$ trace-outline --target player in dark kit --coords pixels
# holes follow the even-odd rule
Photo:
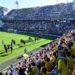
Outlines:
[[[7,48],[6,44],[4,44],[4,48],[6,53],[7,53]]]
[[[24,52],[25,53],[27,53],[27,49],[25,47]]]
[[[11,52],[12,54],[13,47],[11,42],[10,47]]]

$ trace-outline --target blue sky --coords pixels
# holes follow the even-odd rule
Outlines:
[[[72,0],[58,0],[58,1],[57,3],[57,0],[18,0],[19,4],[19,8],[25,8],[36,7],[41,6],[52,5],[58,3],[62,3],[62,2],[65,3],[63,2],[67,3],[67,1],[70,2],[74,1]],[[17,8],[16,7],[16,2],[15,4],[16,0],[0,0],[0,6],[7,7],[8,9],[9,10]]]

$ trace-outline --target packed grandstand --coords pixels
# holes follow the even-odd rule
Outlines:
[[[9,30],[11,29],[11,30],[15,29],[13,30],[19,31],[23,31],[36,34],[36,33],[41,34],[50,34],[52,33],[61,35],[62,34],[66,32],[75,28],[74,22],[73,20],[75,13],[74,15],[74,10],[72,8],[73,3],[69,3],[68,5],[64,4],[60,4],[52,6],[38,7],[36,8],[16,9],[11,10],[8,14],[4,16],[3,21],[5,23],[4,26],[6,28]],[[57,8],[59,9],[56,9]]]
[[[10,65],[2,70],[1,69],[0,75],[75,75],[75,12],[72,8],[73,3],[68,3],[67,5],[63,3],[61,4],[48,6],[32,8],[18,9],[14,9],[12,10],[4,16],[1,19],[3,23],[3,25],[0,29],[1,32],[11,32],[15,33],[35,36],[39,38],[47,38],[45,37],[49,38],[47,39],[54,38],[52,42],[50,42],[37,51],[33,52],[26,53],[26,50],[25,53],[26,55],[24,56],[23,54],[19,61],[15,64],[14,63]]]

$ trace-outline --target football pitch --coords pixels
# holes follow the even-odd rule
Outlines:
[[[32,39],[33,40],[27,43],[22,47],[20,48],[16,45],[14,45],[12,53],[11,52],[9,49],[8,53],[5,53],[4,46],[2,44],[2,40],[3,40],[5,44],[10,44],[10,43],[13,38],[16,42],[16,44],[20,44],[20,40],[23,39],[24,40],[28,40],[29,36],[25,35],[16,34],[14,33],[0,32],[0,63],[2,63],[11,59],[22,54],[24,54],[24,50],[26,47],[27,51],[28,52],[29,52],[38,48],[43,45],[48,43],[52,41],[53,40],[42,39],[42,38],[38,40],[35,41],[34,39],[36,38],[32,37],[31,36]]]

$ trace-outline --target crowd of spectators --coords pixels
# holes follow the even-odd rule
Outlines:
[[[17,30],[17,32],[20,31],[24,30],[22,31],[32,32],[46,34],[52,34],[50,33],[58,34],[62,34],[69,31],[73,29],[75,29],[75,23],[73,22],[68,22],[70,23],[66,22],[61,22],[51,21],[45,20],[47,21],[41,20],[43,21],[39,21],[35,20],[37,21],[33,20],[29,20],[31,21],[18,21],[10,22],[6,22],[4,25],[5,28],[10,29]]]
[[[68,33],[63,35],[62,37],[58,38],[52,42],[51,42],[47,45],[44,47],[39,51],[33,54],[31,52],[29,56],[27,59],[24,59],[17,64],[15,65],[10,65],[6,71],[5,70],[5,75],[57,75],[58,72],[58,75],[73,75],[75,74],[74,70],[75,72],[75,61],[72,59],[74,59],[72,54],[71,52],[74,46],[75,49],[75,30],[69,32]],[[54,73],[56,74],[53,74]]]
[[[74,49],[73,51],[73,47],[75,50],[75,34],[75,30],[74,30],[70,32],[67,33],[69,34],[66,34],[62,37],[60,38],[58,44],[59,42],[58,49],[58,75],[62,75],[60,74],[65,75],[74,75],[75,74],[74,69],[75,71],[75,59],[74,61],[75,58],[72,57],[75,56],[75,51]],[[72,50],[74,53],[74,54],[72,54]],[[61,40],[61,41],[60,42],[60,40]]]
[[[33,54],[31,52],[29,56],[27,59],[23,59],[22,61],[15,65],[10,65],[7,70],[6,69],[5,75],[49,75],[52,70],[55,66],[56,65],[57,53],[55,49],[54,48],[56,44],[55,42],[48,44],[46,47],[42,48],[43,49]]]
[[[61,19],[64,18],[68,19],[68,17],[71,18],[75,17],[73,16],[75,15],[73,10],[72,9],[72,4],[74,3],[68,3],[67,5],[62,3],[60,4],[49,6],[39,7],[31,8],[19,9],[15,9],[11,11],[6,15],[5,15],[3,19],[4,23],[4,27],[10,30],[10,29],[14,29],[18,31],[19,30],[24,30],[28,32],[29,31],[33,33],[36,32],[34,33],[45,34],[52,34],[50,33],[58,34],[62,34],[69,31],[70,30],[75,28],[75,24],[74,26],[75,23],[71,23],[73,22],[69,23],[65,22],[66,23],[62,22],[64,23],[60,23],[60,21],[56,23],[57,22],[54,22],[55,21],[58,20],[58,16],[60,20]],[[52,23],[51,21],[52,21],[53,21]]]
[[[15,65],[10,65],[6,71],[5,70],[5,75],[51,75],[51,74],[53,75],[53,72],[57,70],[58,75],[70,75],[74,74],[75,66],[75,64],[72,56],[74,56],[75,56],[75,55],[72,55],[71,49],[72,51],[73,45],[75,48],[75,31],[72,29],[75,29],[75,23],[73,22],[56,22],[52,21],[54,22],[49,21],[50,15],[47,14],[53,10],[48,9],[48,6],[46,10],[46,7],[43,8],[26,9],[15,10],[15,12],[13,12],[12,16],[10,16],[10,20],[12,17],[12,20],[14,16],[15,18],[16,20],[20,20],[20,21],[10,22],[6,22],[4,25],[5,28],[11,29],[22,30],[26,30],[32,32],[47,34],[54,33],[63,34],[65,35],[63,35],[63,36],[59,38],[55,39],[57,40],[50,43],[45,47],[41,50],[33,54],[31,52],[29,56],[27,59],[23,59],[22,61]],[[27,20],[32,20],[30,21],[25,21]],[[36,21],[39,19],[40,20],[40,21]],[[24,20],[23,23],[21,20]],[[48,20],[44,20],[43,19],[47,19]],[[15,17],[14,15],[16,13]],[[36,17],[37,19],[37,20],[35,19]],[[54,7],[53,9],[55,10]],[[36,13],[35,11],[36,9]],[[40,12],[42,13],[39,13]],[[45,12],[47,13],[44,13]],[[35,14],[32,14],[33,13]],[[41,19],[43,20],[41,20],[40,19]],[[74,31],[71,31],[72,30]],[[69,31],[71,32],[68,32]],[[65,34],[64,33],[67,33]]]

